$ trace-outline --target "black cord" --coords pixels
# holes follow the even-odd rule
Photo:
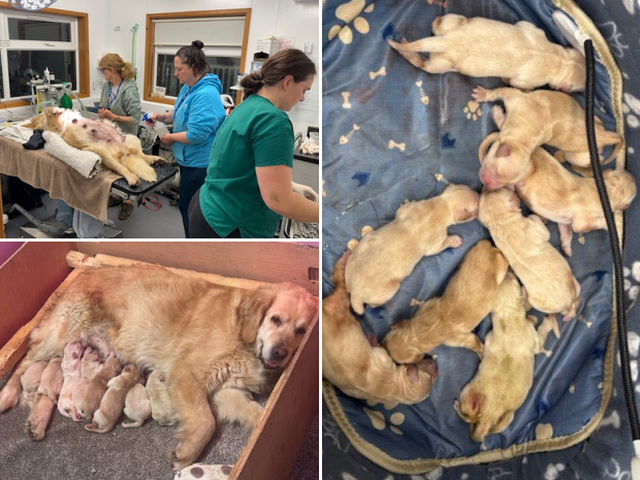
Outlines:
[[[586,79],[586,129],[591,165],[598,192],[605,216],[613,259],[615,294],[616,318],[618,329],[618,336],[623,386],[633,440],[640,440],[640,423],[638,416],[633,382],[630,365],[624,297],[623,260],[613,213],[610,205],[605,186],[598,154],[595,133],[594,100],[595,74],[595,61],[593,45],[591,39],[584,42],[587,74]]]

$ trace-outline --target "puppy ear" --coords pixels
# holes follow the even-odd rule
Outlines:
[[[506,143],[501,143],[496,153],[496,157],[507,157],[511,155],[511,146]]]
[[[259,288],[244,294],[238,307],[238,320],[241,330],[241,338],[244,343],[252,343],[255,341],[259,327],[268,309],[271,305],[275,297],[273,290],[267,287],[265,288]]]

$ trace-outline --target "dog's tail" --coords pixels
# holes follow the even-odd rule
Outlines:
[[[411,42],[404,42],[400,43],[388,39],[389,44],[395,49],[399,51],[412,52],[433,52],[437,53],[445,51],[445,40],[440,36],[432,36],[424,38]]]

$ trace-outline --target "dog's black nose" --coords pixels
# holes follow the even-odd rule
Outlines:
[[[273,359],[280,360],[285,359],[288,354],[288,350],[282,347],[275,347],[272,351],[272,355],[271,355]]]

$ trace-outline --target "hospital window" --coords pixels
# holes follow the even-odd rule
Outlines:
[[[237,74],[242,73],[246,52],[246,43],[250,20],[250,9],[236,9],[151,15],[147,15],[147,29],[145,85],[145,100],[167,103],[173,103],[178,95],[181,86],[174,74],[174,56],[181,47],[189,45],[195,40],[201,40],[205,45],[204,52],[211,71],[220,78],[224,94],[236,95],[236,91],[230,88],[236,85]]]
[[[23,104],[20,100],[31,102],[32,89],[30,85],[31,80],[44,77],[45,67],[53,74],[53,83],[69,82],[73,90],[83,95],[88,93],[88,79],[81,86],[82,71],[87,71],[84,76],[88,77],[88,54],[80,55],[79,36],[87,38],[88,18],[86,14],[67,11],[63,13],[33,12],[23,12],[10,8],[0,6],[0,94],[4,106],[11,106]]]

